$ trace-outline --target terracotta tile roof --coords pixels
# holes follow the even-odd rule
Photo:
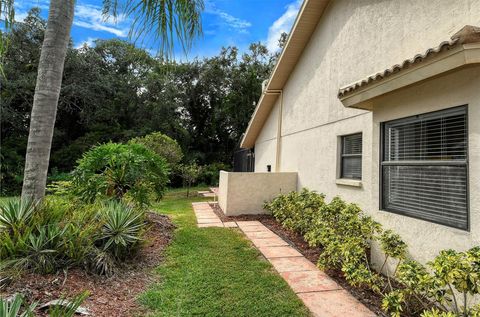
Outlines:
[[[459,45],[474,43],[480,43],[480,27],[466,25],[459,31],[453,35],[449,41],[444,41],[434,48],[430,48],[423,53],[415,55],[413,58],[405,60],[402,63],[394,65],[378,73],[371,75],[364,79],[340,88],[338,93],[338,97],[341,98],[359,89],[382,80],[392,75],[431,58],[442,52],[449,50]]]

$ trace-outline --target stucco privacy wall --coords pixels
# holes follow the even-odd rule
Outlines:
[[[372,179],[373,183],[371,205],[368,209],[372,216],[387,228],[392,228],[404,238],[409,246],[409,251],[419,260],[424,262],[433,258],[440,250],[450,248],[458,250],[464,250],[480,243],[480,118],[480,66],[460,70],[459,71],[382,97],[374,101],[373,120],[373,156],[372,165],[373,175]],[[468,104],[468,136],[470,212],[470,232],[456,229],[379,210],[379,197],[380,123],[390,120],[467,104]]]
[[[277,142],[276,139],[277,136],[278,118],[279,105],[277,103],[272,109],[270,114],[265,124],[256,141],[255,150],[255,171],[260,172],[267,172],[267,165],[272,165],[272,171],[275,171],[276,165],[276,161],[275,159]]]
[[[219,204],[221,208],[227,216],[231,216],[245,214],[260,214],[265,212],[263,208],[264,202],[271,200],[280,194],[290,192],[296,190],[297,178],[297,173],[232,173],[221,171],[218,198]]]
[[[372,143],[375,150],[378,143],[373,134],[372,113],[344,107],[338,99],[337,94],[339,88],[398,63],[446,40],[465,25],[480,25],[480,1],[476,0],[421,0],[409,1],[387,0],[333,0],[329,5],[283,90],[280,172],[298,172],[298,189],[305,187],[325,193],[328,199],[340,194],[346,201],[356,202],[366,210],[378,210],[377,166],[371,166],[377,159],[372,152]],[[363,131],[363,174],[362,187],[353,187],[335,184],[338,171],[338,136]],[[468,240],[464,247],[478,239],[466,233],[431,224],[415,225],[411,231],[406,230],[412,223],[421,221],[399,216],[383,215],[385,221],[393,226],[396,221],[410,244],[419,237],[420,229],[436,231],[437,236],[445,229],[451,234],[452,241],[446,245],[456,246]],[[276,139],[266,140],[276,136],[277,125],[268,122],[276,122],[276,112],[272,111],[255,144],[255,171],[265,171],[267,165],[275,165]],[[422,259],[426,259],[437,250],[430,246],[449,239],[445,237],[437,241],[429,238],[430,242],[423,241],[413,242],[412,253]],[[478,210],[478,201],[470,195],[471,211]],[[470,182],[478,182],[479,174],[473,174],[471,165]],[[417,104],[417,111],[426,112],[429,106]],[[274,108],[279,108],[280,97]],[[470,193],[474,192],[475,186],[470,188]],[[470,120],[475,119],[470,112]],[[475,153],[471,145],[470,152]]]

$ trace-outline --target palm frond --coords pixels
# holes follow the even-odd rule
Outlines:
[[[152,36],[154,40],[160,41],[159,49],[159,53],[167,58],[172,56],[174,47],[177,43],[181,45],[185,53],[191,48],[194,40],[202,34],[201,12],[204,10],[204,0],[103,0],[104,16],[116,18],[122,14],[132,19],[132,22],[129,36],[137,41],[141,41]]]

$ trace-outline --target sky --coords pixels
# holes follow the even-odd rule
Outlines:
[[[177,44],[175,51],[175,58],[179,60],[215,56],[223,46],[237,46],[241,51],[245,51],[251,42],[262,42],[272,51],[276,51],[279,36],[283,32],[289,32],[301,4],[301,0],[205,0],[205,9],[202,14],[203,36],[197,39],[187,56]],[[106,39],[117,38],[128,40],[128,35],[130,28],[130,19],[126,17],[119,17],[116,22],[111,19],[106,21],[102,15],[101,0],[77,0],[76,4],[74,21],[71,34],[75,48],[85,44],[92,45],[96,39]],[[15,0],[16,21],[20,21],[24,19],[29,9],[33,7],[39,7],[44,18],[48,16],[48,0]],[[159,43],[153,40],[135,44],[145,49],[154,55],[158,51]]]

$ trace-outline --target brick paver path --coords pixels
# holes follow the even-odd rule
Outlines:
[[[323,317],[371,317],[376,315],[346,291],[326,274],[320,270],[293,247],[258,221],[247,221],[227,222],[223,223],[213,211],[209,203],[192,203],[199,227],[238,227],[245,234],[285,280],[297,295],[310,310],[314,316]]]

